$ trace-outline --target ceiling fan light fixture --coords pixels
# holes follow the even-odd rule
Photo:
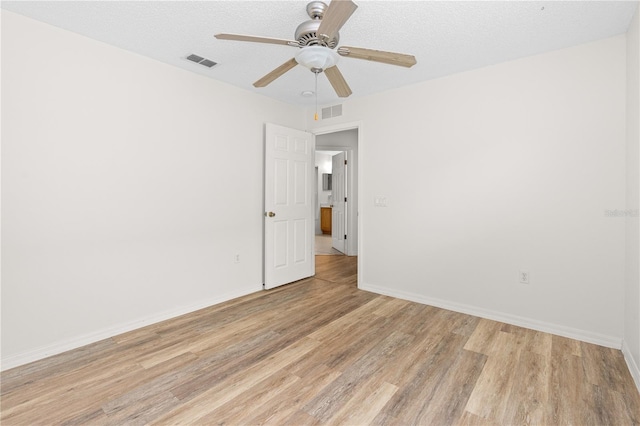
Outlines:
[[[318,46],[308,46],[300,49],[295,56],[297,63],[311,70],[316,69],[324,70],[333,66],[337,63],[339,56],[336,52],[326,47]]]

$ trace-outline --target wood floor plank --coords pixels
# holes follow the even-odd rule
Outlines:
[[[548,357],[526,350],[521,350],[515,370],[516,379],[511,390],[505,412],[500,423],[507,424],[520,424],[525,425],[546,423],[546,409],[549,397],[550,361]]]
[[[383,304],[387,304],[389,300],[381,297],[372,300],[348,313],[340,317],[323,327],[310,334],[309,337],[322,341],[326,340],[330,338],[335,338],[335,334],[356,325],[361,321],[368,320]]]
[[[363,356],[373,348],[381,344],[382,340],[393,331],[392,325],[387,318],[372,316],[355,325],[350,327],[342,332],[336,332],[334,338],[323,341],[322,350],[316,352],[300,362],[300,364],[292,366],[297,375],[300,369],[304,369],[309,363],[316,364],[323,364],[340,371],[344,371],[352,364]]]
[[[373,424],[390,424],[394,423],[407,424],[416,424],[428,408],[429,403],[435,394],[444,377],[455,362],[456,356],[462,349],[465,341],[465,337],[451,333],[447,333],[438,340],[436,345],[425,350],[417,352],[419,356],[413,359],[413,366],[406,373],[401,386],[378,416],[374,419]]]
[[[390,316],[405,308],[411,304],[411,302],[405,300],[399,299],[395,299],[389,297],[385,299],[386,303],[382,304],[374,313],[380,316]]]
[[[627,377],[630,373],[626,367],[623,355],[618,351],[589,343],[581,342],[583,365],[586,380],[590,383],[621,392],[629,392],[631,389]]]
[[[199,422],[214,410],[266,379],[274,372],[286,367],[318,346],[319,342],[305,337],[275,354],[256,363],[249,367],[238,376],[227,379],[217,383],[213,386],[189,400],[189,404],[185,404],[154,421],[163,424],[193,424]]]
[[[201,356],[198,362],[172,380],[171,392],[181,400],[186,401],[197,396],[212,383],[220,382],[241,372],[253,364],[255,359],[262,359],[277,351],[279,345],[275,343],[280,336],[276,333],[270,331],[250,339],[239,342],[222,351]]]
[[[250,387],[236,397],[232,399],[198,420],[203,424],[222,424],[235,425],[243,423],[247,412],[258,409],[261,407],[269,407],[274,399],[280,397],[285,398],[287,395],[294,396],[301,379],[285,370],[281,370],[266,378],[263,382],[260,383],[259,390],[256,391],[254,387]]]
[[[461,314],[457,314],[457,318],[456,325],[451,332],[465,336],[469,337],[472,335],[481,319],[477,317]]]
[[[63,381],[56,392],[51,392],[26,401],[18,406],[6,406],[3,399],[2,414],[2,423],[23,425],[41,423],[61,423],[78,416],[83,417],[87,414],[100,409],[100,401],[106,399],[113,391],[109,384],[117,383],[127,377],[143,370],[140,366],[127,366],[100,372],[79,382]]]
[[[420,377],[421,371],[425,368],[425,364],[432,362],[432,355],[438,351],[438,345],[442,345],[443,340],[447,334],[442,335],[439,333],[429,333],[416,336],[416,340],[397,354],[402,361],[395,364],[390,368],[384,369],[381,373],[381,377],[384,381],[395,385],[403,389],[417,385],[416,377]]]
[[[345,405],[333,415],[327,423],[334,425],[365,425],[370,424],[388,402],[393,395],[398,389],[398,387],[383,381],[381,382],[378,377],[374,377],[358,388],[354,394]]]
[[[461,350],[453,362],[434,389],[425,408],[417,419],[417,424],[453,424],[464,414],[466,405],[487,360],[487,356],[471,351]]]
[[[320,420],[302,410],[297,410],[289,416],[283,420],[281,424],[285,425],[308,426],[315,426],[323,424]]]
[[[575,355],[574,346],[570,339],[558,336],[552,336],[552,349],[550,365],[549,395],[546,410],[546,419],[549,424],[593,424],[594,419],[590,420],[585,410],[586,406],[585,402],[588,392],[587,384],[585,380],[581,357]]]
[[[392,322],[396,330],[416,336],[427,334],[434,329],[434,326],[441,316],[448,312],[440,309],[429,306],[413,303],[406,305],[397,305],[399,309],[394,312],[390,312],[387,316]]]
[[[156,391],[149,394],[131,395],[135,397],[135,404],[130,403],[122,406],[115,410],[106,413],[109,424],[143,425],[147,424],[161,414],[163,414],[180,405],[180,401],[172,394],[167,391],[157,393]]]
[[[402,333],[393,331],[380,344],[369,351],[348,368],[332,383],[326,387],[313,399],[303,407],[304,411],[322,422],[327,422],[354,394],[358,385],[366,381],[374,374],[401,348],[411,343],[412,337]]]
[[[539,354],[546,357],[550,357],[551,353],[552,336],[549,334],[512,325],[504,324],[500,331],[506,332],[512,335],[516,338],[515,344],[519,346],[523,351],[527,351]]]
[[[15,390],[33,383],[38,383],[42,380],[49,379],[55,375],[61,375],[69,373],[91,362],[117,348],[117,345],[110,339],[106,339],[71,351],[69,351],[49,357],[39,361],[15,368],[7,370],[2,372],[2,394],[4,398]]]
[[[505,425],[510,424],[557,425],[640,425],[640,396],[620,351],[357,289],[357,259],[346,256],[318,256],[315,277],[270,290],[258,292],[3,372],[0,377],[0,421],[3,426],[57,425],[214,424],[324,425],[329,424]]]
[[[308,369],[300,378],[301,379],[286,397],[273,401],[269,404],[251,411],[250,415],[246,416],[243,423],[248,424],[267,424],[272,425],[297,424],[289,421],[302,413],[301,408],[328,385],[336,380],[342,373],[338,371],[321,364]],[[313,423],[318,421],[304,412],[306,420],[313,419]]]
[[[640,408],[637,404],[637,401],[633,402],[628,393],[622,393],[612,390],[606,390],[607,394],[606,399],[607,412],[615,413],[614,424],[629,424],[640,425]]]
[[[156,395],[161,395],[160,399],[172,399],[168,396],[174,397],[168,390],[173,379],[183,371],[196,362],[198,358],[195,354],[189,353],[185,353],[172,359],[156,365],[146,370],[144,375],[141,375],[141,380],[137,381],[137,386],[132,386],[134,382],[127,383],[129,390],[125,388],[121,389],[118,395],[109,399],[102,404],[101,409],[111,418],[115,418],[114,413],[119,413],[127,411],[131,407],[135,407],[134,411],[137,416],[150,419],[154,416],[149,416],[147,410],[140,408],[141,402],[149,399],[153,400]],[[163,410],[158,410],[154,407],[150,407],[155,415],[159,415],[174,407],[170,404],[162,404]]]
[[[488,420],[492,420],[499,423],[504,417],[516,378],[517,366],[521,350],[517,345],[514,336],[500,331],[493,337],[491,347],[482,348],[488,355],[486,363],[466,406],[465,410],[484,418]]]
[[[457,426],[496,426],[496,423],[487,420],[483,418],[466,411],[462,414],[461,418],[454,423],[453,424]]]
[[[200,355],[219,351],[233,345],[242,340],[255,338],[264,333],[264,321],[272,321],[284,314],[285,310],[278,308],[270,312],[259,315],[260,321],[256,321],[256,318],[249,315],[247,318],[239,318],[235,321],[231,323],[222,324],[214,328],[204,331],[198,338],[184,342],[182,345],[176,343],[176,349],[191,352]]]
[[[486,319],[481,319],[465,345],[464,349],[484,354],[489,356],[489,351],[493,345],[496,337],[501,330],[503,324],[498,322]]]

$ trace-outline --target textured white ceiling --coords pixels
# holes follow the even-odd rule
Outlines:
[[[386,1],[355,0],[359,7],[340,32],[340,45],[345,45],[414,54],[418,63],[411,69],[349,58],[341,58],[338,66],[357,97],[492,64],[605,38],[626,32],[637,5],[635,1]],[[76,2],[2,1],[3,8],[178,67],[289,103],[306,106],[315,103],[314,99],[300,96],[303,90],[314,90],[314,74],[299,65],[263,89],[255,89],[252,83],[293,56],[297,48],[287,46],[219,40],[212,35],[223,32],[291,39],[298,24],[308,19],[305,9],[307,1],[82,1]],[[341,103],[324,76],[320,74],[318,96],[320,105]],[[192,53],[217,61],[218,65],[209,69],[184,59]]]

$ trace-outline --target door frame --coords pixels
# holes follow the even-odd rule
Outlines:
[[[347,201],[345,220],[345,228],[349,234],[357,222],[357,206],[352,206]],[[331,151],[345,153],[348,159],[355,157],[353,148],[345,146],[334,146],[320,145],[316,147],[315,152],[322,151]],[[345,246],[344,255],[353,256],[358,254],[357,241],[352,242],[348,237]],[[347,189],[352,189],[351,185],[353,181],[352,170],[347,166],[347,173],[345,177]],[[320,207],[316,205],[316,210]]]
[[[357,280],[359,289],[362,282],[362,266],[364,257],[362,241],[363,239],[363,216],[361,215],[363,204],[362,190],[364,185],[362,178],[363,174],[363,166],[360,159],[365,157],[363,155],[364,144],[362,142],[364,138],[363,129],[363,123],[360,121],[356,121],[328,126],[324,126],[309,130],[314,136],[323,135],[343,131],[357,129],[357,157],[351,147],[330,146],[316,145],[315,150],[323,150],[346,151],[349,159],[356,156],[358,168],[356,176],[354,176],[352,168],[348,168],[348,177],[349,181],[353,182],[353,177],[356,177],[357,183],[355,187],[358,195],[357,206],[350,205],[348,217],[348,229],[353,229],[357,226],[357,238],[355,242],[357,250],[358,279]]]

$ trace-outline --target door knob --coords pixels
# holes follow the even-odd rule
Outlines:
[[[265,216],[272,217],[276,216],[277,215],[273,212],[267,212],[269,213],[265,213]]]

